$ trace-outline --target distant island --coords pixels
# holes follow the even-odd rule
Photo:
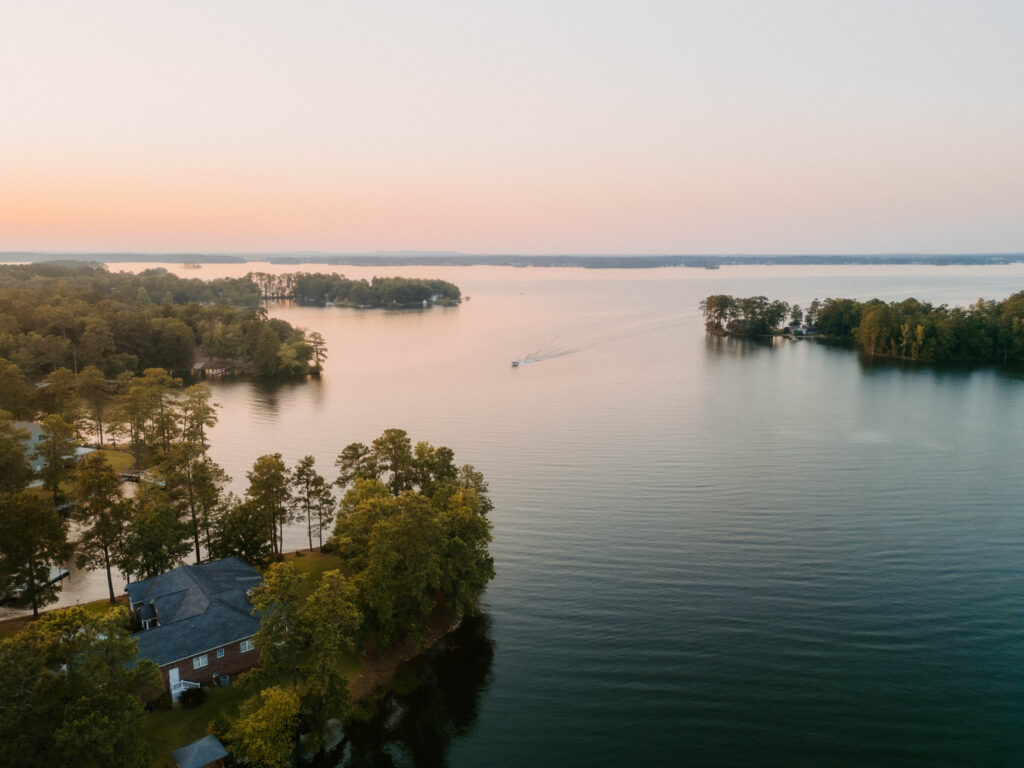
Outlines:
[[[528,255],[512,254],[471,254],[443,251],[413,251],[358,253],[297,252],[217,254],[185,253],[82,253],[10,251],[0,253],[0,262],[32,262],[62,260],[120,263],[124,262],[197,264],[206,263],[226,263],[319,264],[339,266],[460,266],[571,267],[594,269],[627,269],[673,267],[716,269],[720,266],[751,265],[987,265],[1024,262],[1024,253],[932,253],[724,255],[678,254],[622,254],[616,255],[570,254]]]
[[[322,306],[328,304],[361,308],[403,308],[420,307],[438,304],[451,306],[461,302],[461,291],[456,285],[443,280],[394,277],[374,277],[371,281],[346,279],[343,275],[299,272],[276,275],[259,272],[245,276],[258,286],[264,299],[289,299],[302,303]]]
[[[741,298],[724,295],[707,296],[699,305],[710,333],[742,337],[788,335],[794,338],[812,336],[829,342],[851,344],[867,357],[930,362],[1024,363],[1024,292],[1018,292],[1001,301],[980,299],[968,307],[937,306],[911,298],[898,302],[885,302],[877,298],[867,301],[839,298],[815,299],[806,309],[780,301],[770,301],[764,296]]]

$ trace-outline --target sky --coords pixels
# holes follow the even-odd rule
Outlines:
[[[215,0],[5,0],[0,7],[0,250],[216,252],[447,250],[471,253],[712,254],[1024,251],[1024,3],[938,0],[772,1],[474,0],[470,2]]]

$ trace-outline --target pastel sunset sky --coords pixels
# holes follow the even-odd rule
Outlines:
[[[621,2],[617,0],[517,0],[457,2],[221,0],[194,1],[9,0],[0,11],[0,250],[233,251],[455,250],[478,253],[812,253],[1023,251],[1024,247],[1024,2],[971,0]]]

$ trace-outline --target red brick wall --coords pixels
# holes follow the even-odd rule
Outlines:
[[[180,679],[199,683],[205,685],[212,685],[214,675],[227,675],[234,676],[259,664],[259,655],[256,649],[241,653],[239,641],[223,646],[225,653],[223,658],[217,659],[217,648],[205,652],[208,658],[208,665],[199,669],[194,669],[192,657],[160,667],[163,676],[165,687],[169,687],[169,671],[175,667],[179,669]]]

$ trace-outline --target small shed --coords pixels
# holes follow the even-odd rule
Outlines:
[[[213,735],[208,735],[186,746],[173,750],[171,754],[179,768],[221,768],[224,764],[224,758],[229,755],[217,737]]]

